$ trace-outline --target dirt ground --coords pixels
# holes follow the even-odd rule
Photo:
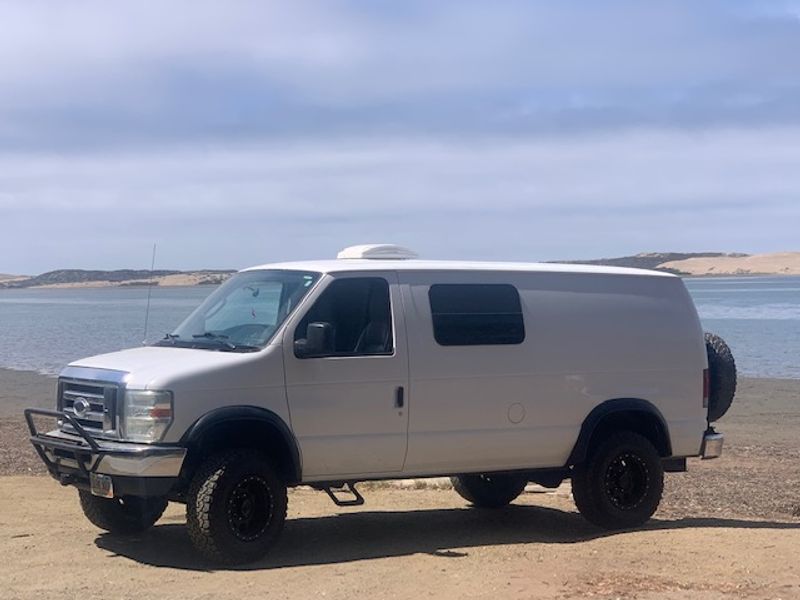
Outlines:
[[[0,555],[4,557],[0,573],[3,598],[159,599],[324,598],[668,598],[800,598],[800,523],[729,517],[658,517],[642,530],[609,535],[584,523],[565,493],[525,493],[513,506],[495,511],[470,510],[451,490],[403,490],[383,488],[367,490],[367,506],[353,509],[334,507],[322,493],[300,488],[290,493],[290,515],[283,537],[269,559],[240,569],[216,569],[202,562],[193,551],[185,531],[182,507],[173,504],[157,526],[140,536],[124,538],[101,533],[82,518],[74,491],[43,478],[21,476],[0,478]]]
[[[800,598],[800,381],[743,379],[734,408],[718,426],[727,436],[723,458],[712,461],[691,460],[688,473],[667,475],[664,500],[654,519],[642,530],[610,534],[589,526],[575,511],[567,484],[549,494],[532,488],[508,508],[495,511],[472,510],[451,490],[363,486],[367,504],[357,508],[335,508],[324,494],[304,488],[290,491],[289,519],[282,540],[267,560],[243,568],[219,569],[204,563],[193,551],[183,526],[183,506],[172,505],[157,526],[137,537],[113,537],[92,527],[80,513],[75,491],[46,478],[27,442],[19,410],[26,405],[50,406],[55,382],[34,374],[0,371],[0,593],[1,599],[34,598],[234,599],[252,597],[287,598],[603,598],[670,599]]]

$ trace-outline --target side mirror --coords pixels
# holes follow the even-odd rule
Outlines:
[[[308,324],[305,339],[296,340],[294,344],[295,350],[295,355],[299,357],[309,357],[326,355],[333,353],[333,328],[331,324],[327,322],[313,322]]]

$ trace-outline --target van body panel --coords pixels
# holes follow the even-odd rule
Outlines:
[[[673,450],[676,455],[696,455],[706,425],[702,405],[702,373],[706,361],[701,329],[693,306],[679,278],[636,278],[605,274],[588,274],[448,271],[401,271],[399,275],[408,312],[412,409],[410,417],[406,474],[443,470],[462,472],[564,466],[578,436],[582,422],[596,405],[614,398],[640,398],[651,402],[662,412],[673,437]],[[434,339],[428,292],[431,285],[443,283],[511,283],[519,291],[525,322],[525,340],[519,345],[441,346]],[[681,423],[672,433],[671,422]]]

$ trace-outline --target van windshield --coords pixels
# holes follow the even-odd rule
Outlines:
[[[275,270],[259,270],[238,273],[218,288],[184,321],[171,333],[154,345],[171,346],[242,352],[253,351],[263,348],[281,324],[300,302],[319,277],[319,273]]]

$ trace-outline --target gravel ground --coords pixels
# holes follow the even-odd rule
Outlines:
[[[28,441],[28,432],[22,413],[25,407],[54,408],[57,379],[32,372],[0,369],[0,475],[23,474],[43,475],[47,473]]]
[[[282,538],[267,558],[256,563],[230,569],[206,563],[194,551],[186,534],[183,506],[172,504],[156,526],[137,536],[113,536],[95,529],[81,514],[75,491],[43,477],[0,476],[0,596],[5,600],[119,599],[142,600],[240,600],[244,598],[352,599],[356,597],[455,600],[603,599],[669,600],[800,599],[799,522],[719,516],[715,517],[669,517],[660,513],[641,530],[611,533],[594,528],[577,514],[566,489],[548,493],[525,493],[509,507],[496,510],[471,509],[451,490],[411,489],[365,489],[366,505],[355,508],[336,508],[323,494],[303,487],[290,491],[288,520]]]

